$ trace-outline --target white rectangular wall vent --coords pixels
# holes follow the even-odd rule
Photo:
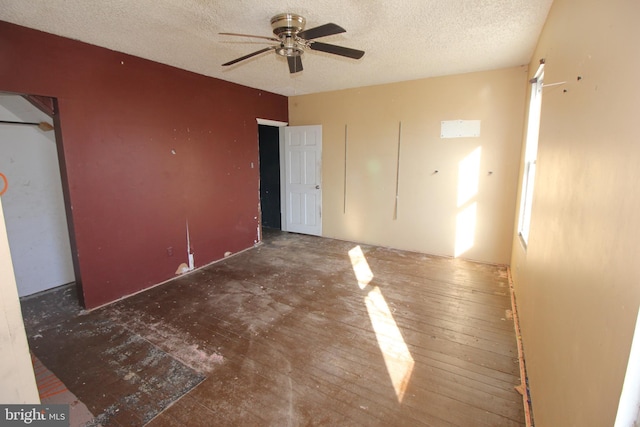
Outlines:
[[[481,120],[450,120],[441,122],[441,138],[456,138],[479,137],[480,135]]]

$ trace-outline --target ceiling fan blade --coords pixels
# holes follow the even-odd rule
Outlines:
[[[313,42],[309,45],[311,49],[325,52],[355,59],[359,59],[366,53],[363,51],[349,48],[335,45],[318,42]]]
[[[256,38],[268,40],[278,42],[280,42],[280,40],[274,37],[261,36],[255,35],[244,34],[236,33],[232,33],[222,32],[218,34],[221,35],[238,36],[245,37]]]
[[[321,37],[342,33],[347,31],[343,28],[333,23],[330,23],[299,32],[297,36],[306,40],[309,40]]]
[[[235,64],[239,62],[260,54],[271,50],[273,50],[278,46],[272,46],[270,47],[264,48],[255,52],[249,54],[233,60],[226,63],[222,64],[222,66],[229,66]]]
[[[288,56],[287,59],[289,67],[290,72],[291,74],[299,72],[303,70],[302,61],[301,56]]]

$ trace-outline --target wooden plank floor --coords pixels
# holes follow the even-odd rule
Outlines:
[[[522,398],[513,388],[520,383],[506,267],[360,245],[373,277],[359,283],[349,255],[355,243],[265,230],[265,244],[175,280],[88,314],[110,324],[104,331],[124,330],[134,338],[120,339],[114,359],[128,353],[126,342],[137,343],[141,338],[205,379],[171,403],[165,395],[165,409],[152,419],[148,426],[294,426],[309,425],[354,426],[524,426]],[[132,393],[131,370],[119,364],[114,375],[100,373],[117,365],[105,361],[105,354],[92,354],[93,345],[74,352],[84,363],[58,362],[54,354],[65,346],[65,335],[47,343],[47,332],[55,323],[84,322],[87,315],[63,308],[67,303],[53,302],[45,295],[22,302],[33,352],[60,378],[75,376],[84,387],[66,386],[96,414],[108,404],[100,378],[120,378],[109,382],[108,395]],[[103,425],[139,425],[147,421],[139,414],[102,418]],[[87,360],[104,361],[98,366],[74,371],[74,366],[85,366]],[[159,378],[167,375],[161,371],[150,371]],[[43,309],[57,312],[45,316]]]

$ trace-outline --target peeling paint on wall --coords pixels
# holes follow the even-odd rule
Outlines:
[[[190,240],[189,227],[188,221],[187,219],[186,226],[187,250],[188,264],[188,270],[190,271],[194,269],[194,254],[192,249]]]

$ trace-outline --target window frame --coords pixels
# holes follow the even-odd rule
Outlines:
[[[531,85],[531,93],[529,105],[527,129],[526,139],[520,208],[518,226],[518,234],[525,248],[526,248],[529,242],[532,207],[536,170],[542,99],[542,90],[544,86],[544,63],[542,60],[540,65],[534,76],[530,81]]]

